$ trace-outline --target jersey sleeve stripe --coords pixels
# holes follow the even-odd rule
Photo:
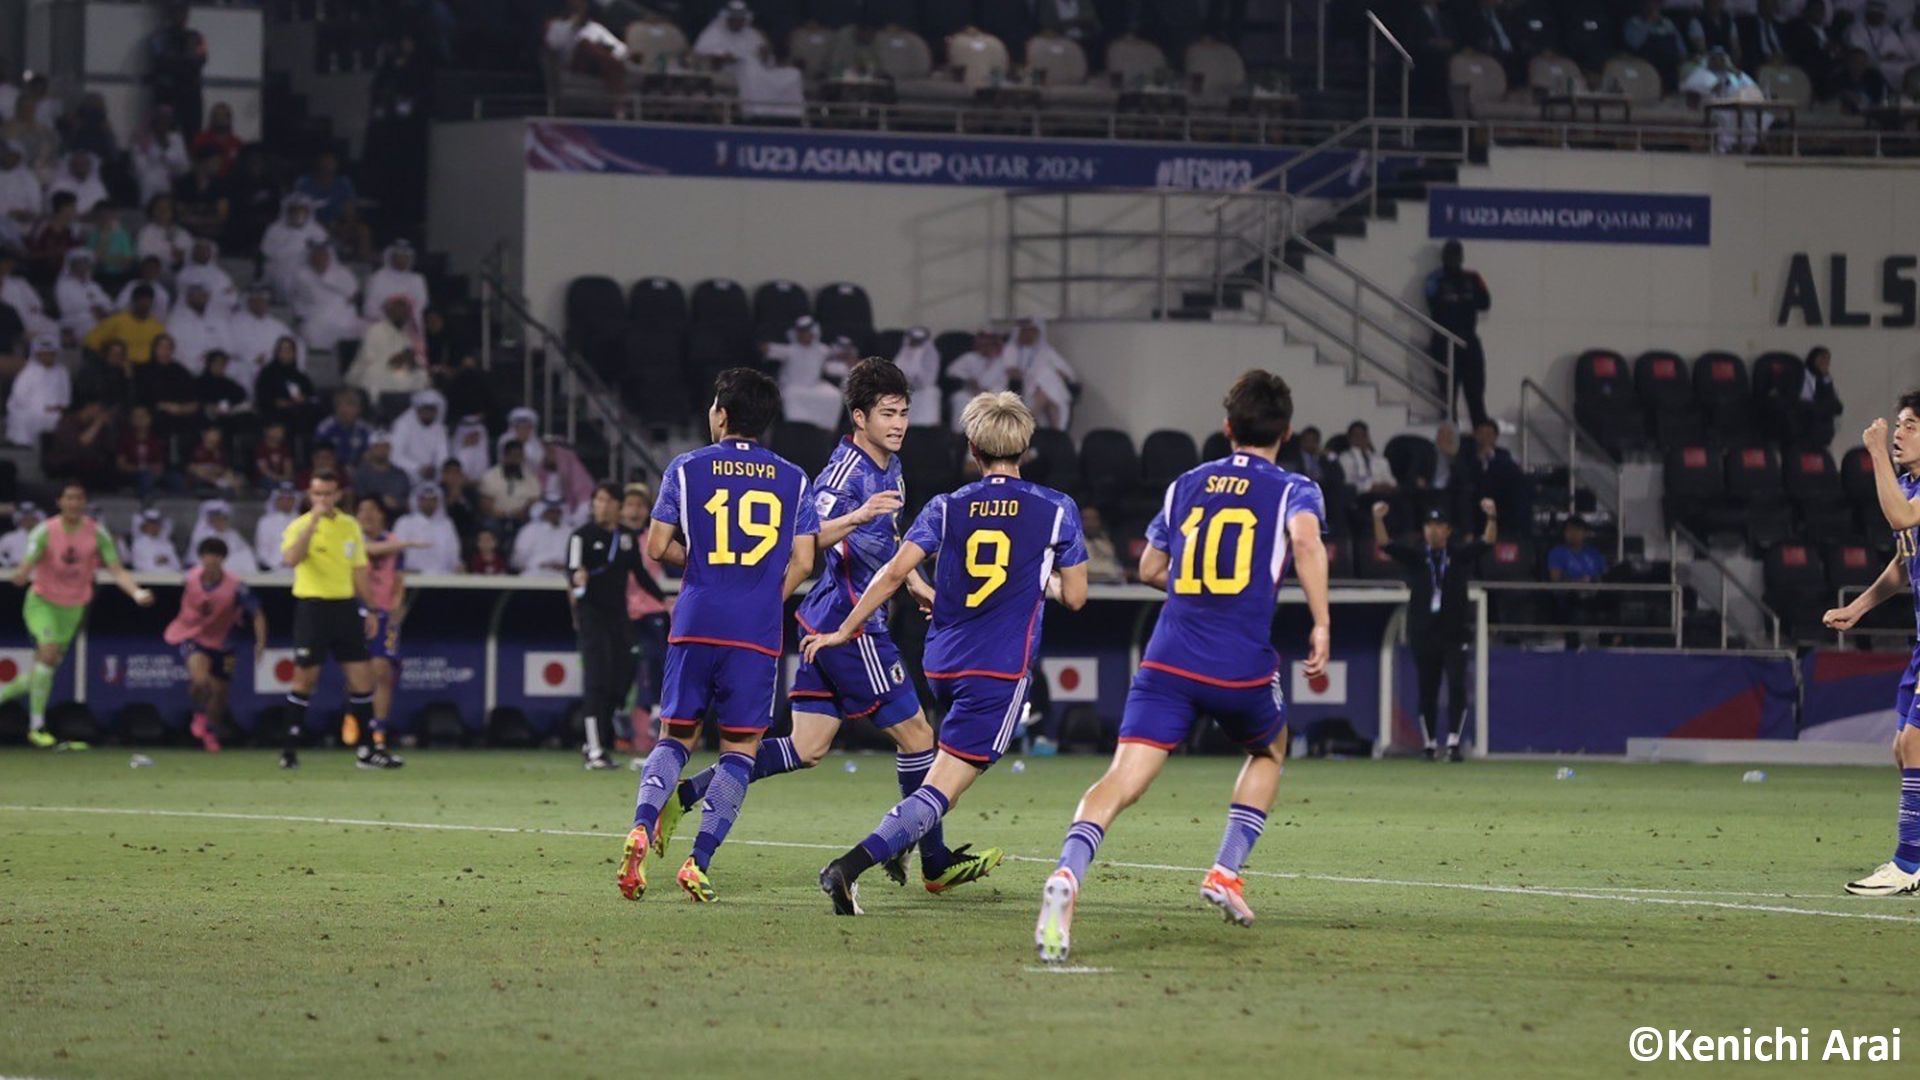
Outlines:
[[[688,489],[684,462],[677,471],[677,488],[680,504],[679,510],[680,528],[689,548],[691,548],[692,522],[688,509],[687,494]]]
[[[1284,489],[1279,504],[1276,535],[1274,539],[1273,551],[1270,568],[1274,589],[1278,589],[1282,581],[1290,546],[1290,539],[1287,531],[1289,518],[1288,510],[1293,490],[1290,485]]]

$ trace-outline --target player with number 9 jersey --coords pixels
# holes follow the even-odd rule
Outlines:
[[[937,559],[934,575],[935,600],[923,659],[924,673],[950,713],[940,735],[939,748],[984,768],[1004,754],[1024,707],[1030,668],[1038,650],[1048,581],[1055,570],[1085,564],[1087,556],[1078,508],[1069,496],[1015,476],[990,475],[953,493],[935,497],[922,512],[904,539]]]

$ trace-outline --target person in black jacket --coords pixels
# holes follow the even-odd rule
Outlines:
[[[1428,512],[1423,528],[1424,543],[1419,547],[1393,542],[1384,523],[1388,509],[1384,503],[1374,506],[1373,525],[1376,548],[1406,569],[1411,595],[1408,607],[1408,634],[1418,678],[1420,711],[1425,734],[1424,754],[1430,761],[1438,757],[1438,700],[1442,675],[1448,680],[1447,760],[1462,761],[1461,738],[1466,702],[1466,660],[1472,637],[1467,589],[1479,559],[1497,540],[1497,508],[1491,499],[1481,499],[1480,509],[1487,519],[1481,538],[1451,547],[1452,526],[1446,511],[1436,507]]]
[[[1423,288],[1429,314],[1435,323],[1465,342],[1453,348],[1454,390],[1464,398],[1471,419],[1476,425],[1487,418],[1485,403],[1486,365],[1484,351],[1477,333],[1477,315],[1490,309],[1490,294],[1484,280],[1478,272],[1464,267],[1462,246],[1459,241],[1450,239],[1442,246],[1442,266],[1428,276]],[[1446,339],[1435,333],[1429,345],[1429,351],[1437,363],[1445,364],[1448,356]],[[1444,375],[1441,389],[1445,392]]]
[[[605,482],[596,487],[591,501],[591,521],[577,529],[568,540],[566,567],[570,586],[569,599],[578,638],[582,672],[585,743],[582,750],[585,767],[594,770],[617,768],[602,742],[601,725],[611,720],[614,710],[624,703],[628,686],[633,682],[632,632],[628,617],[628,580],[658,589],[642,565],[640,537],[620,524],[623,496],[620,487]]]

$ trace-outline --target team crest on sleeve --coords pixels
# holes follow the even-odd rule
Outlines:
[[[815,502],[816,515],[822,519],[830,517],[834,503],[834,497],[832,491],[821,491],[816,495]]]
[[[906,676],[903,664],[897,660],[892,664],[888,673],[894,686],[905,684]]]

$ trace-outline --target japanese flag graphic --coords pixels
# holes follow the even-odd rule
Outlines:
[[[581,695],[583,684],[579,657],[575,653],[555,651],[530,651],[525,654],[523,664],[523,692],[530,697],[576,697]]]
[[[1042,670],[1047,679],[1052,701],[1059,702],[1094,702],[1098,700],[1098,686],[1099,664],[1096,657],[1050,657],[1042,660]]]
[[[268,648],[254,666],[254,690],[256,694],[267,696],[283,694],[289,690],[296,670],[294,650],[282,648]]]
[[[29,674],[34,661],[33,649],[0,649],[0,686],[5,686],[25,677]]]
[[[1347,666],[1345,661],[1330,660],[1323,675],[1311,678],[1306,675],[1304,662],[1295,662],[1292,666],[1290,701],[1297,704],[1343,705],[1347,703]]]

